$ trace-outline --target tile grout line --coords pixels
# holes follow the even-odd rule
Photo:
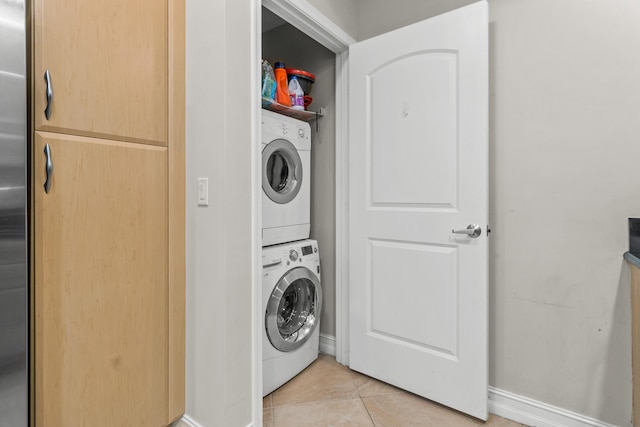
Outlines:
[[[360,393],[356,384],[355,380],[352,376],[349,380],[353,386],[356,393],[356,397],[340,398],[334,398],[315,400],[310,401],[306,402],[301,402],[289,404],[279,405],[277,407],[289,407],[315,403],[324,402],[336,401],[361,399]],[[274,408],[276,407],[273,399],[273,392],[271,395],[271,407]],[[344,368],[350,373],[355,372],[346,367]]]
[[[276,427],[275,422],[275,413],[273,406],[271,409],[270,407],[271,418],[271,422],[270,424],[274,427]]]
[[[373,426],[376,427],[376,424],[367,406],[362,397],[360,397],[360,399],[367,412],[367,414],[369,417]]]
[[[283,405],[275,406],[272,407],[274,408],[283,408],[299,406],[312,404],[317,403],[330,402],[341,401],[354,400],[361,399],[359,395],[355,397],[325,399],[309,401]]]
[[[354,376],[352,376],[352,381],[355,387],[356,387],[356,391],[362,404],[365,409],[373,427],[376,427],[376,424],[364,400],[362,395],[361,394],[359,385],[358,387]]]

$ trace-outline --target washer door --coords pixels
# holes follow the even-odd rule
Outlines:
[[[263,170],[262,182],[263,192],[273,201],[280,204],[285,204],[294,199],[300,190],[303,178],[303,169],[301,159],[296,149],[292,143],[283,139],[277,139],[268,144],[263,150],[262,155],[262,172]]]
[[[284,352],[292,351],[303,345],[312,335],[319,322],[322,300],[322,295],[320,283],[316,275],[305,267],[297,267],[288,271],[277,283],[268,301],[265,318],[266,332],[271,344],[277,349]]]

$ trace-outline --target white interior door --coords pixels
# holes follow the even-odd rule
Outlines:
[[[351,368],[479,418],[487,419],[487,319],[488,103],[488,4],[483,1],[353,45],[349,53],[350,138],[349,143],[349,243],[350,274],[349,363]],[[465,229],[472,224],[480,225],[481,233],[478,237],[452,233],[452,229]]]

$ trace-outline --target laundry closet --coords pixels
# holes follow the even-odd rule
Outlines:
[[[316,76],[311,92],[312,100],[306,110],[320,113],[308,120],[311,130],[311,173],[304,178],[310,178],[311,190],[311,223],[310,238],[318,241],[322,268],[322,306],[320,322],[320,348],[324,351],[333,351],[335,331],[335,147],[336,122],[335,117],[335,92],[336,54],[329,50],[264,7],[262,7],[262,58],[266,60],[273,66],[278,61],[284,62],[287,68],[293,68],[308,71]]]
[[[311,119],[311,239],[317,239],[322,263],[323,304],[320,321],[319,350],[335,355],[352,369],[476,417],[487,420],[488,280],[488,5],[485,0],[357,43],[331,22],[320,25],[295,4],[280,8],[277,1],[265,0],[262,5],[299,27],[300,31],[262,10],[262,58],[272,63],[279,60],[288,67],[309,71],[317,76],[309,109],[325,113]],[[287,323],[295,303],[277,311]],[[263,169],[279,181],[283,180],[262,160]],[[282,257],[280,263],[289,265],[289,258]]]

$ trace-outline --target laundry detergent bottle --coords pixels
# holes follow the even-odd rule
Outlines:
[[[286,106],[291,106],[291,100],[289,95],[289,91],[287,81],[287,74],[285,68],[285,64],[282,62],[275,62],[274,67],[275,78],[277,86],[276,89],[276,95],[275,99],[277,103]]]
[[[304,110],[304,93],[296,76],[294,76],[290,79],[288,88],[291,101],[291,108],[298,110]]]

